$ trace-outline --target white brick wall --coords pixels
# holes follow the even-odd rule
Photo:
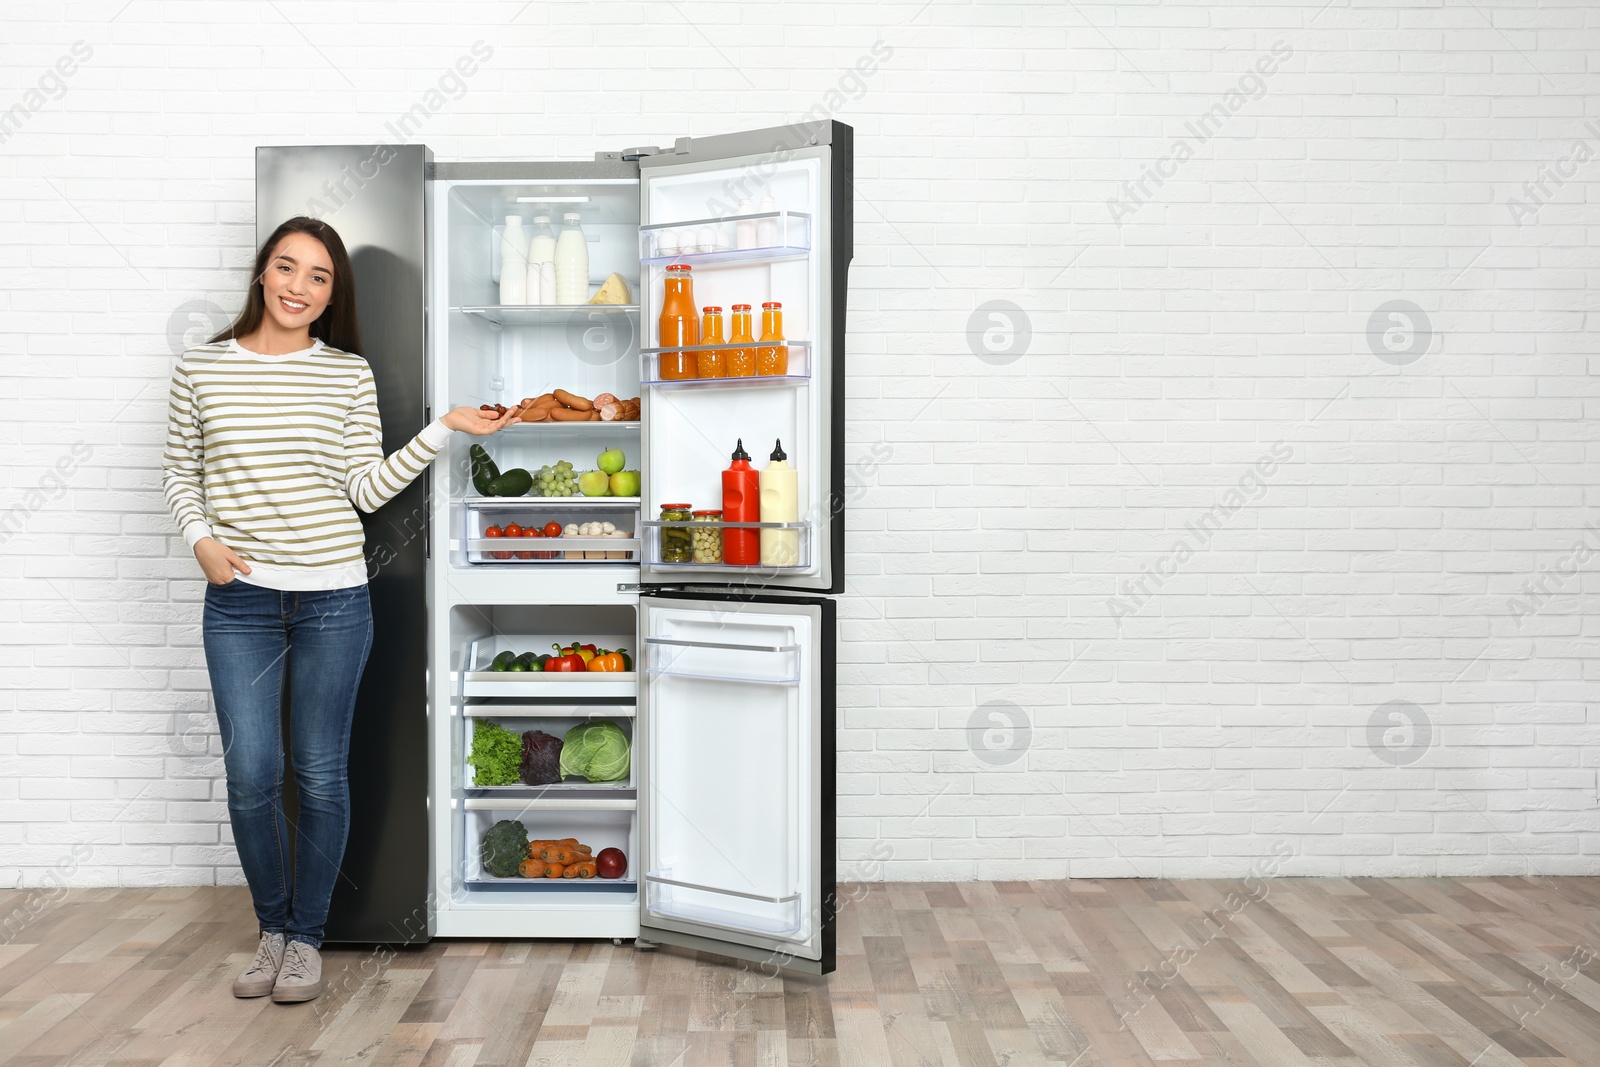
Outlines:
[[[19,104],[0,149],[1,505],[24,525],[0,550],[0,885],[238,883],[199,635],[201,579],[158,493],[171,314],[193,299],[238,308],[253,243],[253,146],[373,141],[479,38],[495,55],[420,131],[438,158],[588,158],[594,150],[779,123],[820,105],[857,128],[858,219],[851,310],[851,576],[843,605],[839,833],[846,877],[1240,876],[1284,856],[1279,873],[1325,874],[1600,873],[1596,624],[1600,553],[1569,553],[1600,505],[1593,325],[1600,107],[1589,104],[1600,11],[1584,3],[1049,3],[529,4],[261,4],[98,1],[4,6],[0,112]],[[1012,300],[1032,335],[1024,355],[1008,359],[1002,318],[985,362],[968,342],[975,307]],[[861,82],[847,73],[880,39],[893,52]],[[1185,131],[1211,111],[1215,137]],[[1410,312],[1368,321],[1391,300]]]

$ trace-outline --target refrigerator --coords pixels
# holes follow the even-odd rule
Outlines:
[[[262,238],[290,214],[319,214],[339,231],[353,258],[366,358],[378,382],[387,452],[399,447],[435,414],[460,405],[510,404],[558,389],[583,397],[641,398],[638,419],[515,424],[490,437],[457,433],[420,481],[365,521],[376,632],[352,731],[352,835],[325,935],[330,942],[423,941],[434,937],[603,938],[708,951],[759,967],[821,974],[834,970],[836,603],[844,579],[844,333],[853,226],[851,127],[828,120],[596,153],[593,161],[436,161],[422,144],[258,148],[258,232]],[[658,329],[668,265],[691,267],[695,307],[751,304],[758,329],[764,302],[781,303],[786,364],[753,377],[675,377]],[[627,284],[626,304],[500,303],[501,235],[507,216],[548,217],[559,230],[564,212],[578,213],[588,254],[590,295],[613,273]],[[479,729],[567,739],[599,720],[613,724],[629,743],[626,774],[595,781],[574,772],[551,784],[481,784],[471,747]],[[758,524],[776,546],[766,564],[735,565],[710,553],[683,560],[680,545],[751,535],[752,527],[662,507],[714,510],[737,442],[760,470],[781,439],[799,491],[793,515]],[[474,485],[470,447],[482,444],[500,469],[596,468],[601,451],[619,449],[640,479],[634,496],[483,496]],[[480,861],[485,834],[513,819],[536,841],[575,839],[594,853],[619,848],[627,861],[621,877],[496,877]],[[493,671],[499,654],[549,652],[575,641],[629,652],[631,670],[562,673]],[[513,526],[560,530],[557,538],[495,536]],[[698,345],[698,357],[732,352]]]

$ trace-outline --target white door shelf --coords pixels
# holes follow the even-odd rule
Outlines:
[[[641,348],[641,385],[659,387],[755,387],[777,385],[810,384],[810,342],[785,340],[770,342],[756,342],[735,344],[687,345]],[[660,357],[663,352],[687,352],[692,353],[721,352],[726,366],[729,352],[739,350],[780,347],[788,349],[786,373],[782,375],[758,375],[735,377],[664,379],[660,373]]]
[[[808,256],[811,248],[811,217],[809,213],[777,210],[690,220],[639,227],[641,263],[656,265],[686,263],[695,266],[737,262],[749,263],[778,262]],[[762,230],[766,231],[767,243],[738,248],[740,222],[746,223],[758,241]]]

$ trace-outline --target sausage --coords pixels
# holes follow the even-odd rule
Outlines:
[[[568,392],[562,389],[555,389],[554,398],[569,408],[586,412],[593,409],[593,403],[588,399]]]
[[[593,412],[559,407],[551,410],[550,414],[553,421],[590,421],[590,417]]]

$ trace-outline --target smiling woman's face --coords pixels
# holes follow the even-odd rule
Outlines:
[[[291,233],[284,236],[274,250],[261,279],[267,312],[281,328],[291,331],[308,327],[318,319],[331,300],[334,282],[330,257],[322,241],[303,233]]]

